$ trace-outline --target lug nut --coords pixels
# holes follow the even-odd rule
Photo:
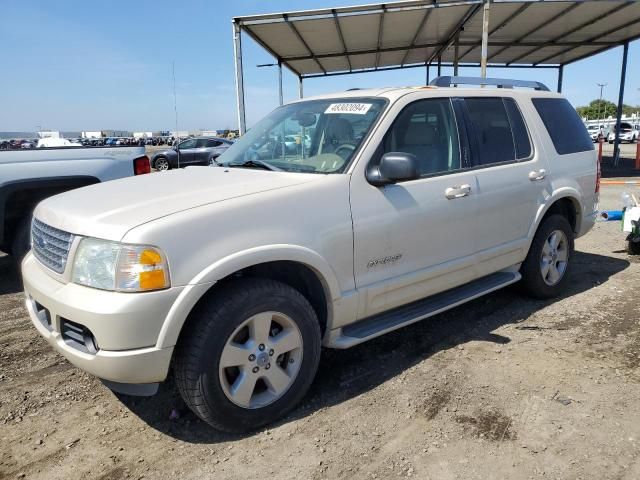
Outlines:
[[[255,366],[257,367],[255,367],[252,369],[253,373],[257,373],[259,371],[259,367]]]
[[[269,355],[272,356],[274,355],[274,350],[272,349],[269,350]]]
[[[254,354],[250,354],[252,355],[249,355],[248,360],[250,361],[254,361],[256,358]]]
[[[265,367],[265,369],[268,369],[266,370],[270,369],[270,363],[268,363]]]
[[[265,345],[264,344],[260,344],[259,346],[259,350],[262,351],[264,351],[265,347]]]

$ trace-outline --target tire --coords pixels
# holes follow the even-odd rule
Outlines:
[[[18,225],[11,247],[11,253],[17,263],[20,264],[25,256],[31,249],[30,226],[31,225],[30,218],[28,218],[21,221]]]
[[[563,215],[554,214],[544,219],[534,237],[527,256],[520,269],[522,277],[520,288],[524,293],[535,298],[544,299],[552,298],[561,294],[565,288],[570,271],[570,266],[574,251],[574,234],[567,219]],[[555,241],[559,241],[554,250],[553,246]],[[555,240],[551,238],[553,234],[556,234]]]
[[[220,165],[217,161],[218,156],[213,156],[209,158],[208,165],[213,167],[220,166]]]
[[[166,171],[171,169],[171,165],[167,158],[165,157],[159,157],[155,159],[154,164],[154,168],[159,171]]]
[[[313,308],[302,294],[285,284],[267,279],[245,278],[229,284],[203,301],[194,309],[178,343],[175,357],[174,370],[177,386],[185,402],[198,417],[216,429],[232,433],[240,433],[252,431],[281,418],[297,404],[308,390],[314,378],[320,358],[321,338],[319,323]],[[297,341],[299,346],[292,350],[284,352],[289,347],[281,344],[283,353],[278,353],[278,338],[290,340],[292,345]],[[254,325],[264,325],[263,318],[269,318],[266,331]],[[284,325],[288,327],[273,336],[274,330]],[[260,331],[269,332],[266,337],[260,335]],[[265,344],[264,350],[260,350],[260,342]],[[229,366],[223,368],[223,358]],[[236,362],[242,362],[242,366],[235,367]]]

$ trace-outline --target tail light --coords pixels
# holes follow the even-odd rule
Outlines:
[[[601,168],[600,159],[598,158],[596,159],[597,167],[597,174],[596,181],[595,192],[596,194],[599,193],[601,176]]]
[[[147,174],[151,172],[150,164],[150,160],[146,155],[141,157],[134,159],[134,174],[136,175]]]

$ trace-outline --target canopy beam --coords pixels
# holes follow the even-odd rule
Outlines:
[[[416,42],[421,32],[426,25],[430,15],[433,11],[433,9],[428,9],[430,10],[426,10],[412,39],[410,44],[407,49],[400,63],[401,66],[404,65],[412,49],[415,48]]]
[[[532,29],[528,30],[527,32],[519,37],[513,42],[512,41],[512,46],[519,46],[520,42],[532,34],[551,23],[555,22],[563,17],[575,9],[581,4],[576,3],[571,5],[564,9],[553,18],[549,20],[550,19],[545,19],[542,23],[538,24]],[[489,56],[489,60],[497,56],[502,53],[510,47],[505,47],[495,52]]]
[[[336,29],[342,46],[343,52],[347,62],[350,72],[352,69],[351,61],[348,54],[346,45],[336,10],[334,9],[332,12]]]

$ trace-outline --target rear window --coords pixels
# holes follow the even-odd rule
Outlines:
[[[593,143],[577,112],[567,100],[562,98],[533,98],[532,101],[542,120],[548,132],[557,153],[561,155],[587,151],[590,151],[594,149]]]

